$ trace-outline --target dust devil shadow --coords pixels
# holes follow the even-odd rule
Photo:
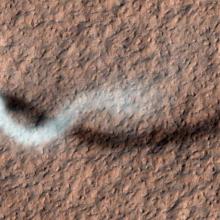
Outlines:
[[[217,135],[219,132],[220,110],[218,110],[214,115],[203,120],[194,125],[189,124],[187,125],[183,125],[179,124],[176,128],[164,128],[163,125],[157,127],[152,130],[152,132],[147,131],[147,130],[139,134],[125,132],[117,133],[118,134],[103,132],[99,131],[85,128],[83,126],[79,127],[75,135],[80,139],[88,144],[96,144],[102,147],[115,147],[122,146],[131,148],[138,147],[149,147],[149,154],[161,153],[165,150],[165,146],[171,142],[179,143],[180,144],[185,142],[190,141],[194,138],[200,138],[204,135]],[[184,146],[182,144],[181,148]]]

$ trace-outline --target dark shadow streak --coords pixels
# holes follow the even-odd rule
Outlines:
[[[184,142],[193,138],[200,138],[204,135],[215,135],[219,132],[220,110],[218,110],[213,116],[205,119],[206,120],[201,121],[194,125],[179,125],[176,129],[170,128],[172,129],[166,129],[162,127],[155,128],[150,134],[147,130],[139,134],[134,134],[136,133],[131,134],[124,132],[117,134],[112,134],[104,132],[91,130],[92,129],[87,129],[82,126],[74,134],[80,139],[88,144],[95,144],[99,145],[103,147],[118,147],[123,144],[123,146],[131,148],[136,147],[142,147],[149,146],[149,153],[158,153],[164,150],[166,145],[171,142],[180,143],[184,143]]]

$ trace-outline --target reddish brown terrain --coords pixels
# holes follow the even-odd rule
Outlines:
[[[220,33],[220,1],[215,0],[92,0],[1,0],[0,7],[0,91],[12,98],[12,106],[16,99],[21,100],[31,106],[28,111],[13,112],[25,124],[40,112],[49,117],[56,115],[58,106],[65,100],[74,101],[74,94],[97,88],[103,85],[126,84],[151,79],[151,88],[161,89],[160,110],[147,119],[136,124],[136,131],[131,135],[127,132],[114,132],[114,126],[119,124],[118,119],[101,112],[94,112],[83,121],[76,132],[71,132],[62,139],[47,146],[41,152],[24,148],[0,132],[0,219],[101,219],[141,219],[213,220],[220,219]],[[130,119],[124,118],[128,125]],[[108,125],[112,130],[108,133]]]

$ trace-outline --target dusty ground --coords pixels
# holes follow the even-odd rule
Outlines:
[[[136,1],[116,0],[103,1],[69,0],[56,1],[48,0],[1,0],[0,9],[0,86],[1,92],[25,101],[49,116],[54,116],[57,106],[65,99],[74,100],[74,94],[94,88],[106,83],[113,84],[117,82],[128,84],[135,80],[153,80],[153,86],[161,86],[164,92],[163,107],[160,113],[155,114],[152,119],[139,125],[142,130],[151,128],[150,134],[143,133],[131,136],[127,134],[111,134],[95,127],[94,121],[85,122],[76,134],[68,135],[65,139],[46,148],[43,153],[21,149],[12,141],[1,133],[0,154],[0,219],[179,219],[220,219],[220,133],[219,126],[220,110],[219,106],[220,96],[220,2],[216,0],[183,0],[140,0]],[[105,123],[105,116],[99,116],[96,121]],[[176,104],[171,109],[171,102]]]

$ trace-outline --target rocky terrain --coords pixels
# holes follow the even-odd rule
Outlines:
[[[210,220],[220,219],[220,56],[220,2],[216,0],[91,0],[62,0],[58,1],[46,0],[1,0],[0,9],[0,90],[8,99],[8,108],[12,117],[22,123],[35,125],[55,116],[59,107],[65,102],[73,102],[78,94],[100,88],[133,86],[143,84],[146,90],[145,96],[151,98],[147,105],[149,111],[146,118],[115,116],[103,110],[93,111],[81,120],[77,128],[71,129],[64,137],[41,148],[41,150],[26,148],[0,131],[0,219],[135,219],[145,220],[149,219]]]

